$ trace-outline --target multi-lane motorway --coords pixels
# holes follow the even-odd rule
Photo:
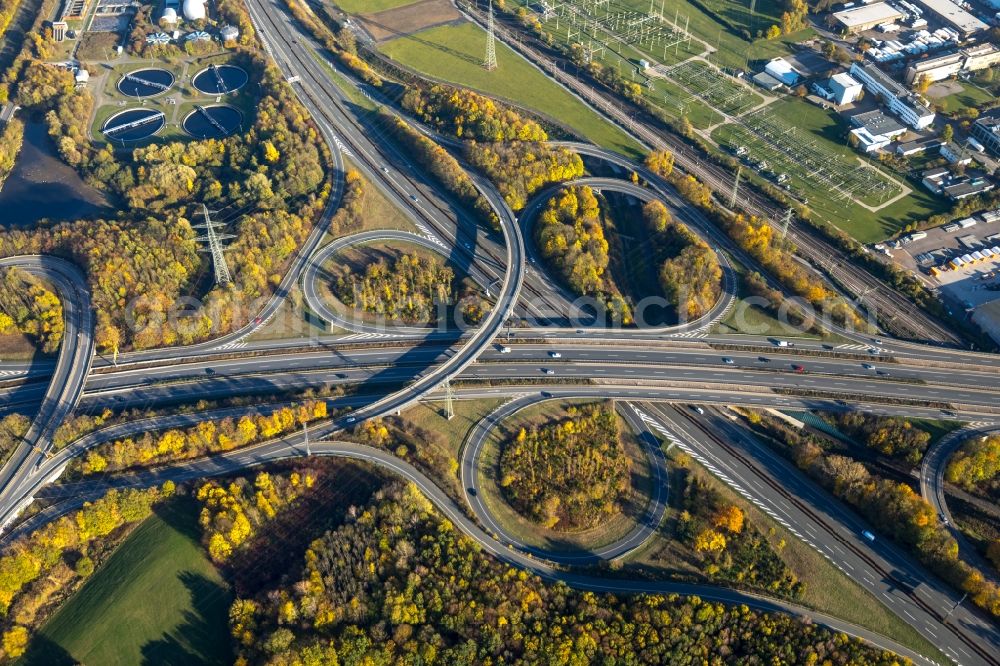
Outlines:
[[[566,63],[557,62],[553,49],[541,44],[527,31],[511,31],[500,19],[496,28],[496,36],[560,84],[573,92],[607,118],[615,122],[642,145],[657,149],[668,149],[674,154],[677,166],[694,175],[716,192],[730,192],[733,184],[733,174],[699,154],[681,137],[659,128],[660,123],[640,111],[637,119],[634,107],[626,111],[619,99],[580,76],[580,69],[573,65],[576,75],[570,74]],[[880,281],[841,250],[820,237],[793,217],[787,236],[814,265],[819,266],[839,284],[844,286],[855,298],[862,299],[896,330],[909,337],[955,343],[961,338],[939,321],[915,307],[911,301],[890,286]],[[745,188],[737,207],[748,213],[775,222],[783,217],[785,212],[782,206],[750,188]],[[462,6],[465,12],[481,24],[485,24],[486,18],[484,8],[471,4]]]
[[[600,396],[631,400],[624,415],[643,436],[655,475],[664,476],[661,444],[686,447],[710,469],[868,588],[878,600],[960,664],[1000,664],[997,627],[972,609],[905,555],[882,540],[874,545],[861,540],[859,519],[712,411],[702,420],[659,403],[742,404],[787,408],[864,409],[880,413],[992,422],[1000,414],[999,357],[841,332],[846,342],[799,341],[794,348],[778,348],[766,337],[709,335],[705,326],[734,305],[735,280],[728,268],[723,297],[705,320],[673,329],[613,330],[536,325],[519,329],[503,351],[495,340],[513,314],[572,313],[567,298],[543,272],[527,267],[524,233],[538,202],[517,218],[490,183],[477,178],[475,182],[500,219],[501,238],[474,230],[474,222],[402,155],[369,118],[356,118],[346,93],[329,79],[312,40],[271,0],[249,0],[250,13],[267,50],[288,78],[336,154],[337,187],[328,208],[276,292],[257,317],[226,337],[188,347],[122,355],[118,368],[99,358],[92,374],[93,326],[85,280],[76,268],[57,259],[21,257],[0,261],[43,275],[60,291],[67,331],[58,360],[34,365],[0,363],[0,371],[15,379],[0,385],[0,409],[38,410],[29,435],[0,471],[0,522],[8,526],[32,498],[45,495],[56,503],[23,524],[9,527],[7,539],[111,487],[220,474],[303,452],[304,435],[298,433],[257,446],[148,473],[59,486],[53,483],[71,460],[96,444],[129,435],[247,412],[246,406],[159,416],[99,430],[54,453],[51,449],[52,433],[77,404],[84,410],[150,407],[253,395],[270,396],[337,384],[360,390],[330,403],[351,411],[309,428],[314,452],[370,460],[416,482],[449,518],[486,549],[512,563],[583,588],[612,591],[674,591],[808,616],[924,662],[921,656],[884,638],[793,605],[712,587],[598,579],[567,573],[553,565],[622,556],[650,537],[664,514],[666,486],[658,483],[639,527],[616,544],[587,555],[532,551],[504,533],[472,493],[464,497],[479,524],[465,517],[451,498],[410,467],[386,453],[328,441],[350,422],[394,412],[436,392],[446,380],[463,379],[458,397],[499,396],[514,399],[472,432],[464,448],[461,470],[465,491],[477,485],[478,451],[491,427],[523,406],[547,398]],[[351,242],[409,241],[444,251],[486,289],[497,286],[493,310],[479,327],[462,333],[406,327],[386,332],[349,319],[322,302],[317,287],[324,261]],[[386,197],[409,215],[422,236],[377,231],[320,247],[327,223],[339,200],[345,166],[340,149]],[[276,312],[287,293],[299,278],[313,310],[328,321],[359,333],[379,333],[374,342],[337,339],[255,342],[247,338]],[[579,150],[639,172],[652,189],[603,177],[580,182],[646,199],[660,198],[716,248],[727,240],[697,211],[686,205],[667,184],[632,162],[579,145]],[[919,583],[899,589],[900,578]],[[753,262],[726,246],[740,261]]]
[[[431,480],[408,463],[380,450],[349,442],[319,441],[310,445],[310,455],[331,456],[371,463],[415,484],[434,504],[449,521],[497,559],[550,580],[560,581],[578,589],[624,594],[647,593],[695,595],[707,601],[746,605],[757,610],[786,613],[809,618],[813,621],[864,640],[908,658],[922,666],[931,666],[935,663],[914,650],[870,630],[789,602],[713,586],[659,581],[644,581],[598,577],[570,572],[515,549],[509,549],[467,517],[461,507]],[[112,487],[144,487],[170,480],[177,482],[230,473],[274,461],[305,455],[305,447],[279,441],[146,473],[67,486],[62,493],[52,492],[48,498],[58,501],[42,514],[49,519],[80,506],[83,502],[100,496]],[[59,504],[60,497],[67,500]]]
[[[0,507],[6,516],[10,510],[25,508],[23,503],[10,504],[5,489],[21,487],[37,474],[36,468],[48,452],[55,430],[77,405],[90,369],[93,356],[93,326],[90,296],[83,275],[75,265],[60,259],[48,256],[23,256],[0,259],[0,267],[15,267],[46,280],[56,288],[63,306],[64,333],[56,366],[40,399],[36,415],[27,433],[0,470]],[[7,521],[0,517],[0,527]]]

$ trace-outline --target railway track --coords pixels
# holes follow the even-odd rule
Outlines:
[[[773,479],[770,475],[758,472],[756,464],[751,458],[724,440],[705,424],[680,408],[674,411],[691,427],[700,432],[721,449],[755,473],[757,479],[820,526],[826,534],[863,561],[886,580],[892,581],[921,609],[939,622],[964,644],[988,663],[1000,666],[1000,659],[980,645],[975,638],[970,638],[956,626],[947,622],[947,618],[916,594],[914,587],[906,581],[901,580],[891,571],[887,571],[876,559],[844,537],[825,519],[813,510],[808,505]],[[646,405],[652,411],[657,411]]]
[[[883,321],[887,329],[898,337],[961,345],[963,341],[951,330],[921,310],[911,301],[864,269],[854,265],[844,252],[816,236],[793,218],[788,230],[788,237],[808,261],[824,271]],[[661,121],[641,111],[630,113],[624,106],[597,88],[559,68],[555,60],[527,42],[535,40],[532,36],[522,37],[519,30],[516,37],[502,16],[496,23],[496,34],[510,47],[521,54],[649,147],[670,150],[675,156],[675,166],[683,171],[696,176],[716,192],[726,192],[732,188],[732,175],[722,167],[706,160],[694,152],[681,137],[652,128]],[[786,211],[753,189],[746,188],[740,207],[747,213],[773,221],[781,218]],[[463,5],[463,9],[482,25],[485,20],[479,8],[473,5]]]
[[[401,171],[397,171],[403,182],[379,176],[384,161],[371,155],[366,147],[353,139],[352,135],[375,137],[381,140],[381,148],[403,163],[410,164],[412,160],[401,152],[384,132],[371,124],[363,124],[345,109],[340,99],[343,94],[329,78],[315,72],[316,63],[307,55],[302,55],[302,48],[307,45],[321,58],[321,47],[299,30],[296,39],[283,39],[283,50],[268,49],[273,59],[282,61],[289,78],[299,77],[297,91],[310,100],[313,114],[319,116],[327,125],[332,150],[338,150],[342,144],[350,151],[349,157],[367,170],[370,181],[376,179],[403,201],[411,198],[413,192],[424,192],[426,186]],[[461,252],[458,240],[459,220],[454,231],[444,227],[438,219],[451,219],[454,213],[439,202],[436,197],[424,196],[421,202],[437,214],[430,214],[421,206],[408,206],[417,217],[419,222],[435,234],[453,242],[456,250]],[[469,251],[472,262],[484,256],[489,262],[480,262],[482,270],[493,279],[502,280],[506,261],[487,243],[481,243],[475,252]],[[554,313],[563,313],[568,318],[567,305],[553,300],[549,294],[526,280],[522,288],[531,298],[530,303],[520,305],[528,310],[541,304]],[[256,19],[264,21],[270,26],[270,35],[285,35],[286,31],[272,15],[272,11],[283,12],[291,22],[297,22],[276,2],[269,3],[259,3]],[[325,99],[318,99],[311,88],[323,92]],[[340,129],[342,133],[335,133],[334,128]]]

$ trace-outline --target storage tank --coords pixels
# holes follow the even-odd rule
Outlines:
[[[205,19],[206,15],[205,0],[184,0],[182,8],[184,17],[190,21]]]

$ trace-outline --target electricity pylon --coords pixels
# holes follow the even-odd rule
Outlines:
[[[495,70],[498,66],[495,45],[495,33],[493,7],[492,0],[490,0],[489,5],[487,36],[486,55],[484,63],[484,68],[488,71]]]
[[[742,168],[742,165],[738,166],[734,181],[734,183],[730,200],[730,209],[735,209],[736,204],[739,191],[740,180]]]
[[[224,224],[212,221],[206,205],[202,204],[202,214],[204,218],[204,223],[197,225],[192,225],[196,228],[206,228],[205,236],[200,236],[195,240],[207,243],[208,247],[201,250],[211,252],[215,277],[215,284],[220,285],[229,284],[232,280],[223,252],[221,241],[224,239],[233,238],[231,234],[216,234],[216,228],[224,228]]]
[[[782,240],[786,237],[792,219],[793,213],[792,209],[790,207],[786,212],[783,224],[782,233]]]
[[[449,380],[445,378],[444,387],[446,396],[445,413],[446,418],[449,420],[453,419],[455,415],[453,402],[454,398],[453,391]]]

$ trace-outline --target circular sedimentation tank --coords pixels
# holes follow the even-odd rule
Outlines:
[[[199,92],[209,95],[217,95],[231,93],[243,87],[248,82],[249,76],[246,70],[234,65],[224,65],[216,66],[212,65],[200,71],[192,80],[192,84]]]
[[[184,129],[188,134],[197,139],[221,138],[231,135],[239,129],[242,123],[242,113],[235,108],[227,105],[198,106],[184,118],[182,125]]]
[[[140,98],[152,97],[165,93],[173,86],[175,79],[173,74],[168,70],[157,68],[147,68],[124,74],[117,84],[118,91],[129,97]]]
[[[117,142],[138,141],[151,137],[163,128],[165,124],[165,115],[160,110],[140,108],[126,110],[115,114],[106,121],[102,128],[102,132],[109,140]]]

